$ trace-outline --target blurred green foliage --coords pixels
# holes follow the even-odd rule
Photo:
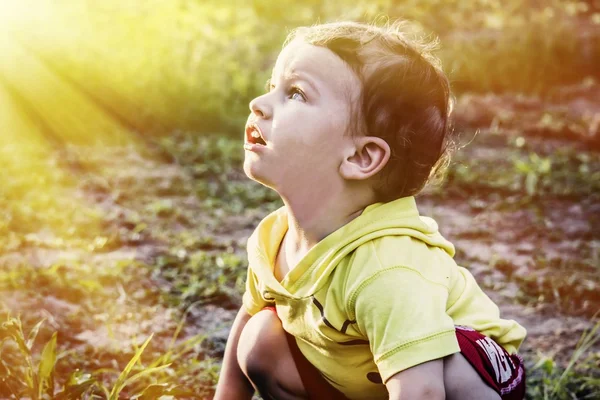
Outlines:
[[[101,2],[55,1],[45,8],[39,5],[28,11],[28,26],[13,31],[14,36],[68,82],[78,87],[125,124],[147,133],[169,131],[175,128],[200,132],[214,131],[239,133],[247,114],[249,100],[261,92],[287,32],[298,26],[343,19],[382,23],[400,18],[411,20],[426,33],[441,37],[440,55],[456,91],[510,91],[542,93],[554,85],[599,75],[600,49],[600,3],[596,1],[568,1],[426,0],[375,0],[358,2],[345,0],[283,0],[275,2],[267,0],[159,0],[128,2],[111,0]]]

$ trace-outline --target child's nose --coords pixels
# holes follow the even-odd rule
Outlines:
[[[256,98],[251,101],[249,105],[252,113],[262,118],[266,119],[271,118],[272,114],[272,108],[267,102],[264,95]]]

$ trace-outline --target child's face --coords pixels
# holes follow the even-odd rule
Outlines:
[[[326,188],[340,180],[339,167],[343,159],[347,157],[354,145],[351,137],[347,134],[350,118],[350,104],[356,102],[360,93],[360,81],[350,68],[337,56],[328,49],[308,44],[296,38],[282,50],[275,65],[270,82],[270,90],[250,103],[251,113],[246,127],[244,172],[251,178],[284,194],[307,194],[313,196],[318,188]],[[261,132],[265,145],[254,144],[249,147],[248,143],[264,143],[252,138],[252,124],[256,125]]]

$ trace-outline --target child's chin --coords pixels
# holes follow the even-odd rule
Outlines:
[[[247,177],[259,183],[263,183],[264,178],[259,170],[258,166],[253,162],[247,159],[246,159],[243,166],[244,173],[245,173]]]
[[[245,163],[244,166],[244,172],[248,178],[262,185],[271,189],[276,190],[275,186],[273,181],[263,174],[258,171],[252,166]]]

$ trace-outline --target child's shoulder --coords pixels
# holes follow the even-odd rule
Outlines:
[[[458,267],[452,257],[440,247],[432,246],[416,238],[406,235],[386,235],[366,242],[356,248],[347,261],[347,265],[343,269],[344,278],[347,290],[351,291],[378,277],[385,279],[389,277],[419,277],[419,279],[425,279],[433,283],[447,285],[448,277],[457,273]]]

